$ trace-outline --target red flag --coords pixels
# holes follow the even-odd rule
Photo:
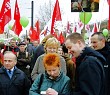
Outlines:
[[[40,37],[39,38],[40,35],[40,27],[39,20],[38,20],[35,25],[37,34],[36,37],[37,35],[37,40],[41,40],[39,39]]]
[[[35,30],[37,29],[33,29],[31,27],[29,33],[31,41],[38,40],[39,40],[39,35],[37,31]]]
[[[98,28],[95,22],[93,29],[93,33],[94,33],[98,32]]]
[[[39,40],[39,35],[37,31],[36,32],[36,28],[32,29],[34,28],[30,27],[29,32],[30,39],[31,41],[38,40]]]
[[[53,32],[53,36],[57,39],[58,39],[58,34],[55,32],[57,31]]]
[[[0,31],[2,34],[4,31],[4,27],[11,19],[11,11],[10,0],[4,0],[4,2],[3,2],[0,14]],[[1,32],[1,31],[2,31],[3,32]]]
[[[76,32],[77,30],[76,26],[74,26],[73,32]]]
[[[110,4],[109,6],[109,13],[108,24],[108,30],[110,30]]]
[[[60,45],[61,44],[63,44],[65,40],[64,35],[63,37],[62,31],[59,36]]]
[[[40,27],[39,20],[38,20],[35,25],[36,28],[39,33],[40,33]]]
[[[70,33],[70,25],[68,20],[67,25],[67,33],[71,34]]]
[[[80,20],[78,23],[79,28],[82,29],[83,29],[84,26],[82,22]]]
[[[109,7],[110,5],[110,0],[107,0]]]
[[[48,27],[43,31],[44,32],[40,34],[43,35],[43,33],[45,37],[47,35]]]
[[[51,29],[51,34],[55,33],[54,32],[54,26],[56,21],[61,21],[62,19],[61,18],[61,14],[59,4],[58,0],[56,0],[55,6],[53,12],[52,20]]]
[[[21,34],[22,28],[22,27],[20,23],[20,14],[18,5],[17,0],[16,1],[15,5],[14,18],[15,22],[12,28],[12,29],[15,33],[15,34],[19,36],[20,32]]]
[[[90,31],[90,25],[85,25],[85,29],[86,31]]]

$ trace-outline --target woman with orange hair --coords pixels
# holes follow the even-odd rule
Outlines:
[[[44,46],[45,52],[46,53],[41,55],[37,58],[37,59],[31,74],[31,77],[33,81],[36,79],[37,75],[38,75],[45,72],[45,70],[43,62],[43,57],[46,55],[44,54],[53,53],[57,53],[58,51],[59,45],[59,41],[54,37],[50,38],[49,38],[46,42]],[[60,56],[61,65],[61,69],[66,75],[67,70],[66,69],[66,63],[63,57]]]
[[[50,89],[54,89],[59,93],[64,94],[69,92],[70,90],[70,81],[69,77],[68,77],[62,72],[61,71],[60,56],[56,53],[49,53],[45,55],[43,59],[43,63],[45,68],[45,73],[43,74],[39,74],[38,76],[32,85],[29,91],[29,95],[40,95],[44,94],[42,95],[48,95],[46,94],[50,95],[54,95],[47,90]]]

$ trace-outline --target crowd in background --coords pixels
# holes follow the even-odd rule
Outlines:
[[[105,37],[103,36],[102,32],[96,32],[98,33],[94,33],[91,37],[91,45],[86,46],[85,42],[83,38],[80,34],[76,33],[73,33],[68,36],[63,44],[60,44],[60,43],[54,36],[50,34],[46,36],[45,37],[40,44],[39,41],[35,40],[36,41],[30,41],[30,39],[26,37],[23,41],[17,42],[16,43],[16,39],[12,38],[9,43],[9,45],[6,45],[2,43],[0,43],[1,54],[0,57],[1,57],[0,64],[0,91],[1,95],[110,95],[110,66],[109,68],[110,60],[110,46],[106,41]]]
[[[100,4],[99,0],[71,0],[71,12],[98,12],[99,10],[99,2]]]

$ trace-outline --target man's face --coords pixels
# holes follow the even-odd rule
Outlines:
[[[98,35],[95,35],[91,37],[91,46],[94,50],[98,50],[103,48],[104,47],[104,43],[106,43],[102,40],[99,40],[98,37]]]
[[[39,43],[38,41],[33,41],[33,46],[37,47]]]
[[[12,47],[16,46],[16,41],[14,40],[10,40],[10,44]]]
[[[73,55],[71,56],[78,57],[80,53],[80,48],[79,43],[75,43],[75,44],[68,39],[67,39],[65,43],[66,48],[68,49],[68,53],[69,53]]]
[[[4,57],[4,61],[3,66],[7,69],[12,69],[16,64],[15,56],[12,54],[8,55],[10,54],[5,54]]]
[[[20,45],[19,48],[21,52],[24,52],[25,50],[25,45]]]

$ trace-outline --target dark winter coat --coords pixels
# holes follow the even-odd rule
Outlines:
[[[22,52],[18,51],[20,52],[17,52],[17,65],[16,63],[17,68],[18,68],[24,72],[29,78],[30,76],[30,68],[27,68],[27,64],[29,67],[31,63],[31,58],[29,52],[28,54],[28,51],[26,55],[26,51]]]
[[[5,68],[3,67],[1,67],[0,70],[0,95],[29,95],[30,82],[24,73],[25,72],[23,72],[20,70],[16,68],[15,68],[12,78],[10,79],[7,73]]]
[[[71,85],[73,89],[74,89],[75,84],[74,86],[75,78],[75,68],[74,64],[75,64],[69,56],[70,55],[66,54],[62,56],[65,60],[66,61],[66,65],[67,73],[66,75],[70,78]]]
[[[50,79],[48,74],[39,74],[37,78],[36,76],[36,79],[32,85],[31,89],[30,87],[29,95],[42,95],[40,93],[41,91],[45,91],[49,88],[53,88],[54,89],[60,93],[65,94],[65,93],[69,93],[70,89],[70,85],[69,87],[70,83],[70,81],[69,76],[68,78],[65,74],[61,73],[60,76],[58,76],[55,80],[51,79]],[[41,75],[43,75],[43,76],[41,80]],[[42,80],[42,83],[41,81]]]
[[[44,46],[45,45],[41,44],[36,48],[35,54],[33,56],[33,60],[32,61],[33,67],[31,68],[34,68],[35,63],[38,57],[46,52],[44,50]]]
[[[105,62],[106,61],[104,57],[98,52],[88,47],[84,48],[84,49],[80,55],[76,60],[76,66],[75,81],[75,92],[71,92],[70,94],[68,93],[64,95],[105,95],[105,74],[104,69],[102,63],[103,62]],[[63,94],[58,94],[61,95]]]
[[[107,89],[107,95],[110,95],[110,47],[107,43],[105,46],[105,47],[99,50],[96,51],[100,52],[105,58],[106,60],[106,63],[103,63],[103,64],[105,71],[106,77],[106,81],[107,85],[105,86],[107,86],[106,91]]]

